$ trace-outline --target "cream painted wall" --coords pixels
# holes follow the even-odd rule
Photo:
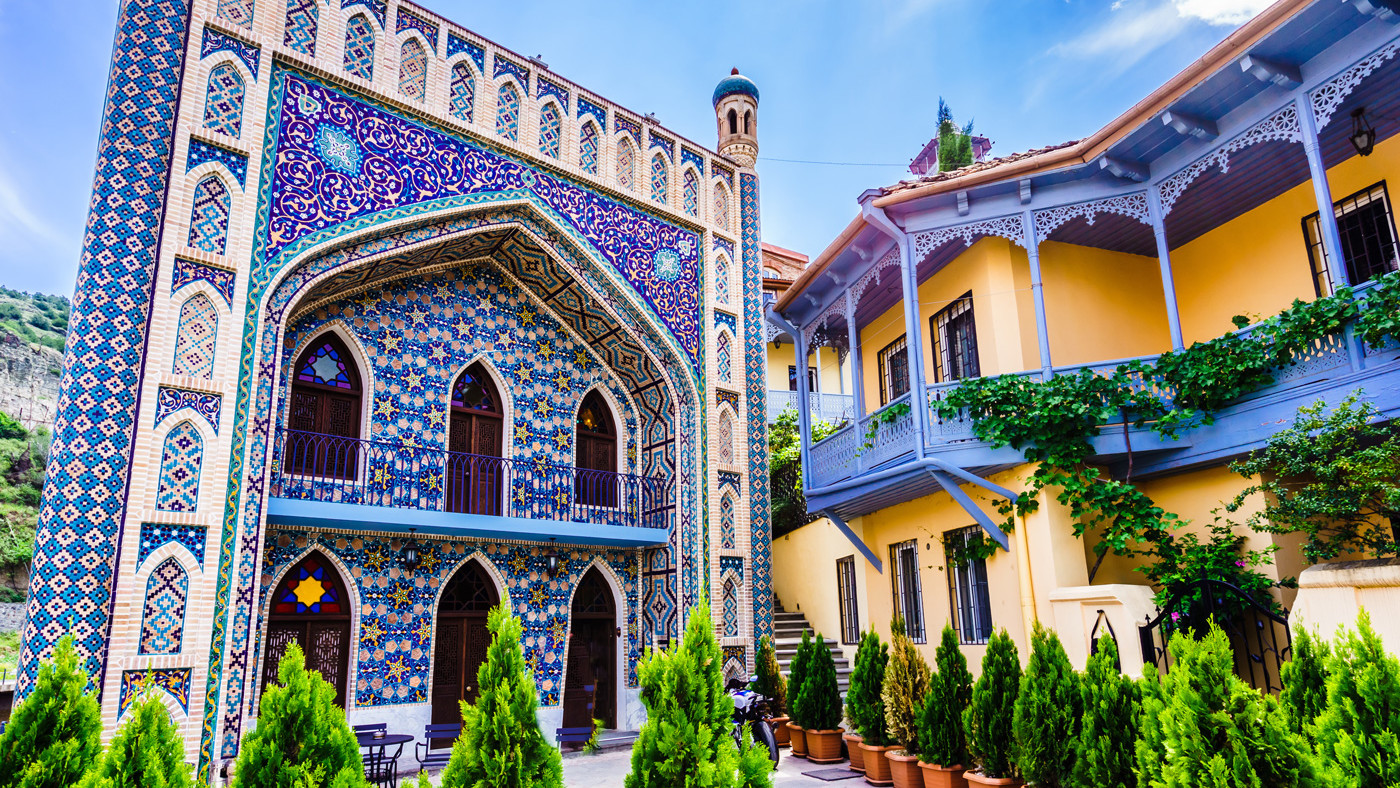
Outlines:
[[[850,363],[841,364],[834,349],[823,348],[808,355],[809,368],[817,368],[820,359],[819,380],[820,392],[842,394],[850,393]],[[795,345],[788,339],[779,348],[770,342],[767,346],[768,385],[770,390],[785,391],[789,390],[788,367],[796,364]]]
[[[867,575],[875,570],[830,520],[822,518],[773,541],[774,592],[786,611],[804,613],[809,624],[829,639],[840,641],[841,635],[836,567],[836,561],[845,556],[855,556],[858,610],[865,611],[867,600]],[[853,660],[857,644],[842,644],[842,649],[848,659]],[[863,632],[869,625],[863,616],[859,623]],[[853,525],[854,529],[859,533],[860,525]]]

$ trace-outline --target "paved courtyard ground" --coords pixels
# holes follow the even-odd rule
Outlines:
[[[589,756],[583,755],[567,757],[562,761],[566,788],[622,788],[630,763],[630,751],[624,750]],[[805,759],[789,758],[788,751],[783,749],[779,769],[774,776],[774,788],[815,788],[819,786],[830,786],[834,788],[862,788],[867,785],[858,774],[853,779],[828,782],[805,776],[801,773],[834,766],[844,768],[844,763],[825,767],[808,763]],[[412,780],[401,780],[401,787],[410,788],[414,784]],[[440,784],[440,775],[434,775],[433,782],[435,786]]]

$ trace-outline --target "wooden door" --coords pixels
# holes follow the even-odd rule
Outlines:
[[[503,415],[500,398],[490,377],[480,364],[472,364],[454,382],[450,412],[447,467],[447,499],[446,510],[450,512],[499,516],[502,512],[504,464],[501,460],[503,436]]]
[[[302,647],[306,656],[306,665],[309,670],[314,670],[334,686],[336,691],[336,705],[345,709],[345,682],[344,677],[348,676],[349,634],[349,621],[310,621],[306,623],[307,631]]]
[[[437,627],[436,655],[434,662],[434,678],[431,719],[433,724],[457,724],[463,721],[458,703],[463,696],[462,675],[462,647],[464,618],[444,618],[439,620]]]
[[[595,705],[596,687],[592,670],[593,661],[590,652],[591,638],[580,631],[579,622],[575,622],[568,641],[566,678],[563,696],[563,715],[562,728],[590,727],[594,718],[593,710]]]

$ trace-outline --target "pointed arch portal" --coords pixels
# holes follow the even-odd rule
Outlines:
[[[481,665],[485,662],[490,639],[486,625],[487,613],[501,601],[494,582],[479,561],[473,558],[462,565],[448,582],[439,601],[434,638],[434,651],[431,720],[433,724],[461,724],[461,719],[460,701],[474,702],[478,694],[477,677]]]
[[[298,644],[304,653],[307,669],[316,671],[336,689],[335,704],[345,709],[350,651],[350,600],[343,580],[332,562],[319,552],[313,552],[290,569],[282,579],[273,594],[264,651],[262,690],[276,683],[279,663],[292,643]]]
[[[565,685],[563,697],[563,727],[589,727],[594,719],[601,720],[603,728],[616,729],[617,642],[620,632],[617,623],[617,603],[611,587],[596,566],[586,572],[577,586],[571,607],[571,624],[568,646]]]

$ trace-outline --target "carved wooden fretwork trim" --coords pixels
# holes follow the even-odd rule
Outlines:
[[[1055,229],[1076,218],[1084,218],[1089,225],[1093,225],[1097,216],[1102,213],[1113,213],[1125,216],[1150,225],[1147,196],[1146,192],[1138,192],[1099,200],[1055,207],[1036,211],[1033,216],[1038,239],[1046,239]]]
[[[1257,143],[1272,141],[1302,142],[1302,135],[1296,104],[1290,103],[1272,115],[1251,127],[1219,148],[1163,181],[1160,186],[1163,217],[1169,214],[1175,203],[1190,184],[1212,166],[1218,166],[1223,174],[1229,171],[1229,155]]]
[[[1395,58],[1400,52],[1400,41],[1393,41],[1360,61],[1339,75],[1312,92],[1310,99],[1317,127],[1320,130],[1328,124],[1332,116],[1343,101],[1363,80],[1379,68],[1385,61]]]
[[[818,333],[833,317],[840,317],[839,324],[844,330],[846,319],[846,294],[842,294],[839,298],[829,306],[825,310],[817,320],[813,322],[805,332],[808,347],[810,348]]]
[[[853,303],[858,305],[863,294],[872,282],[878,285],[880,281],[881,271],[887,268],[899,266],[899,249],[896,245],[854,283],[850,289],[850,295]]]
[[[948,241],[959,238],[969,247],[980,237],[993,235],[1005,238],[1020,246],[1025,247],[1024,227],[1021,214],[1009,216],[918,233],[913,236],[915,259],[920,261]]]

